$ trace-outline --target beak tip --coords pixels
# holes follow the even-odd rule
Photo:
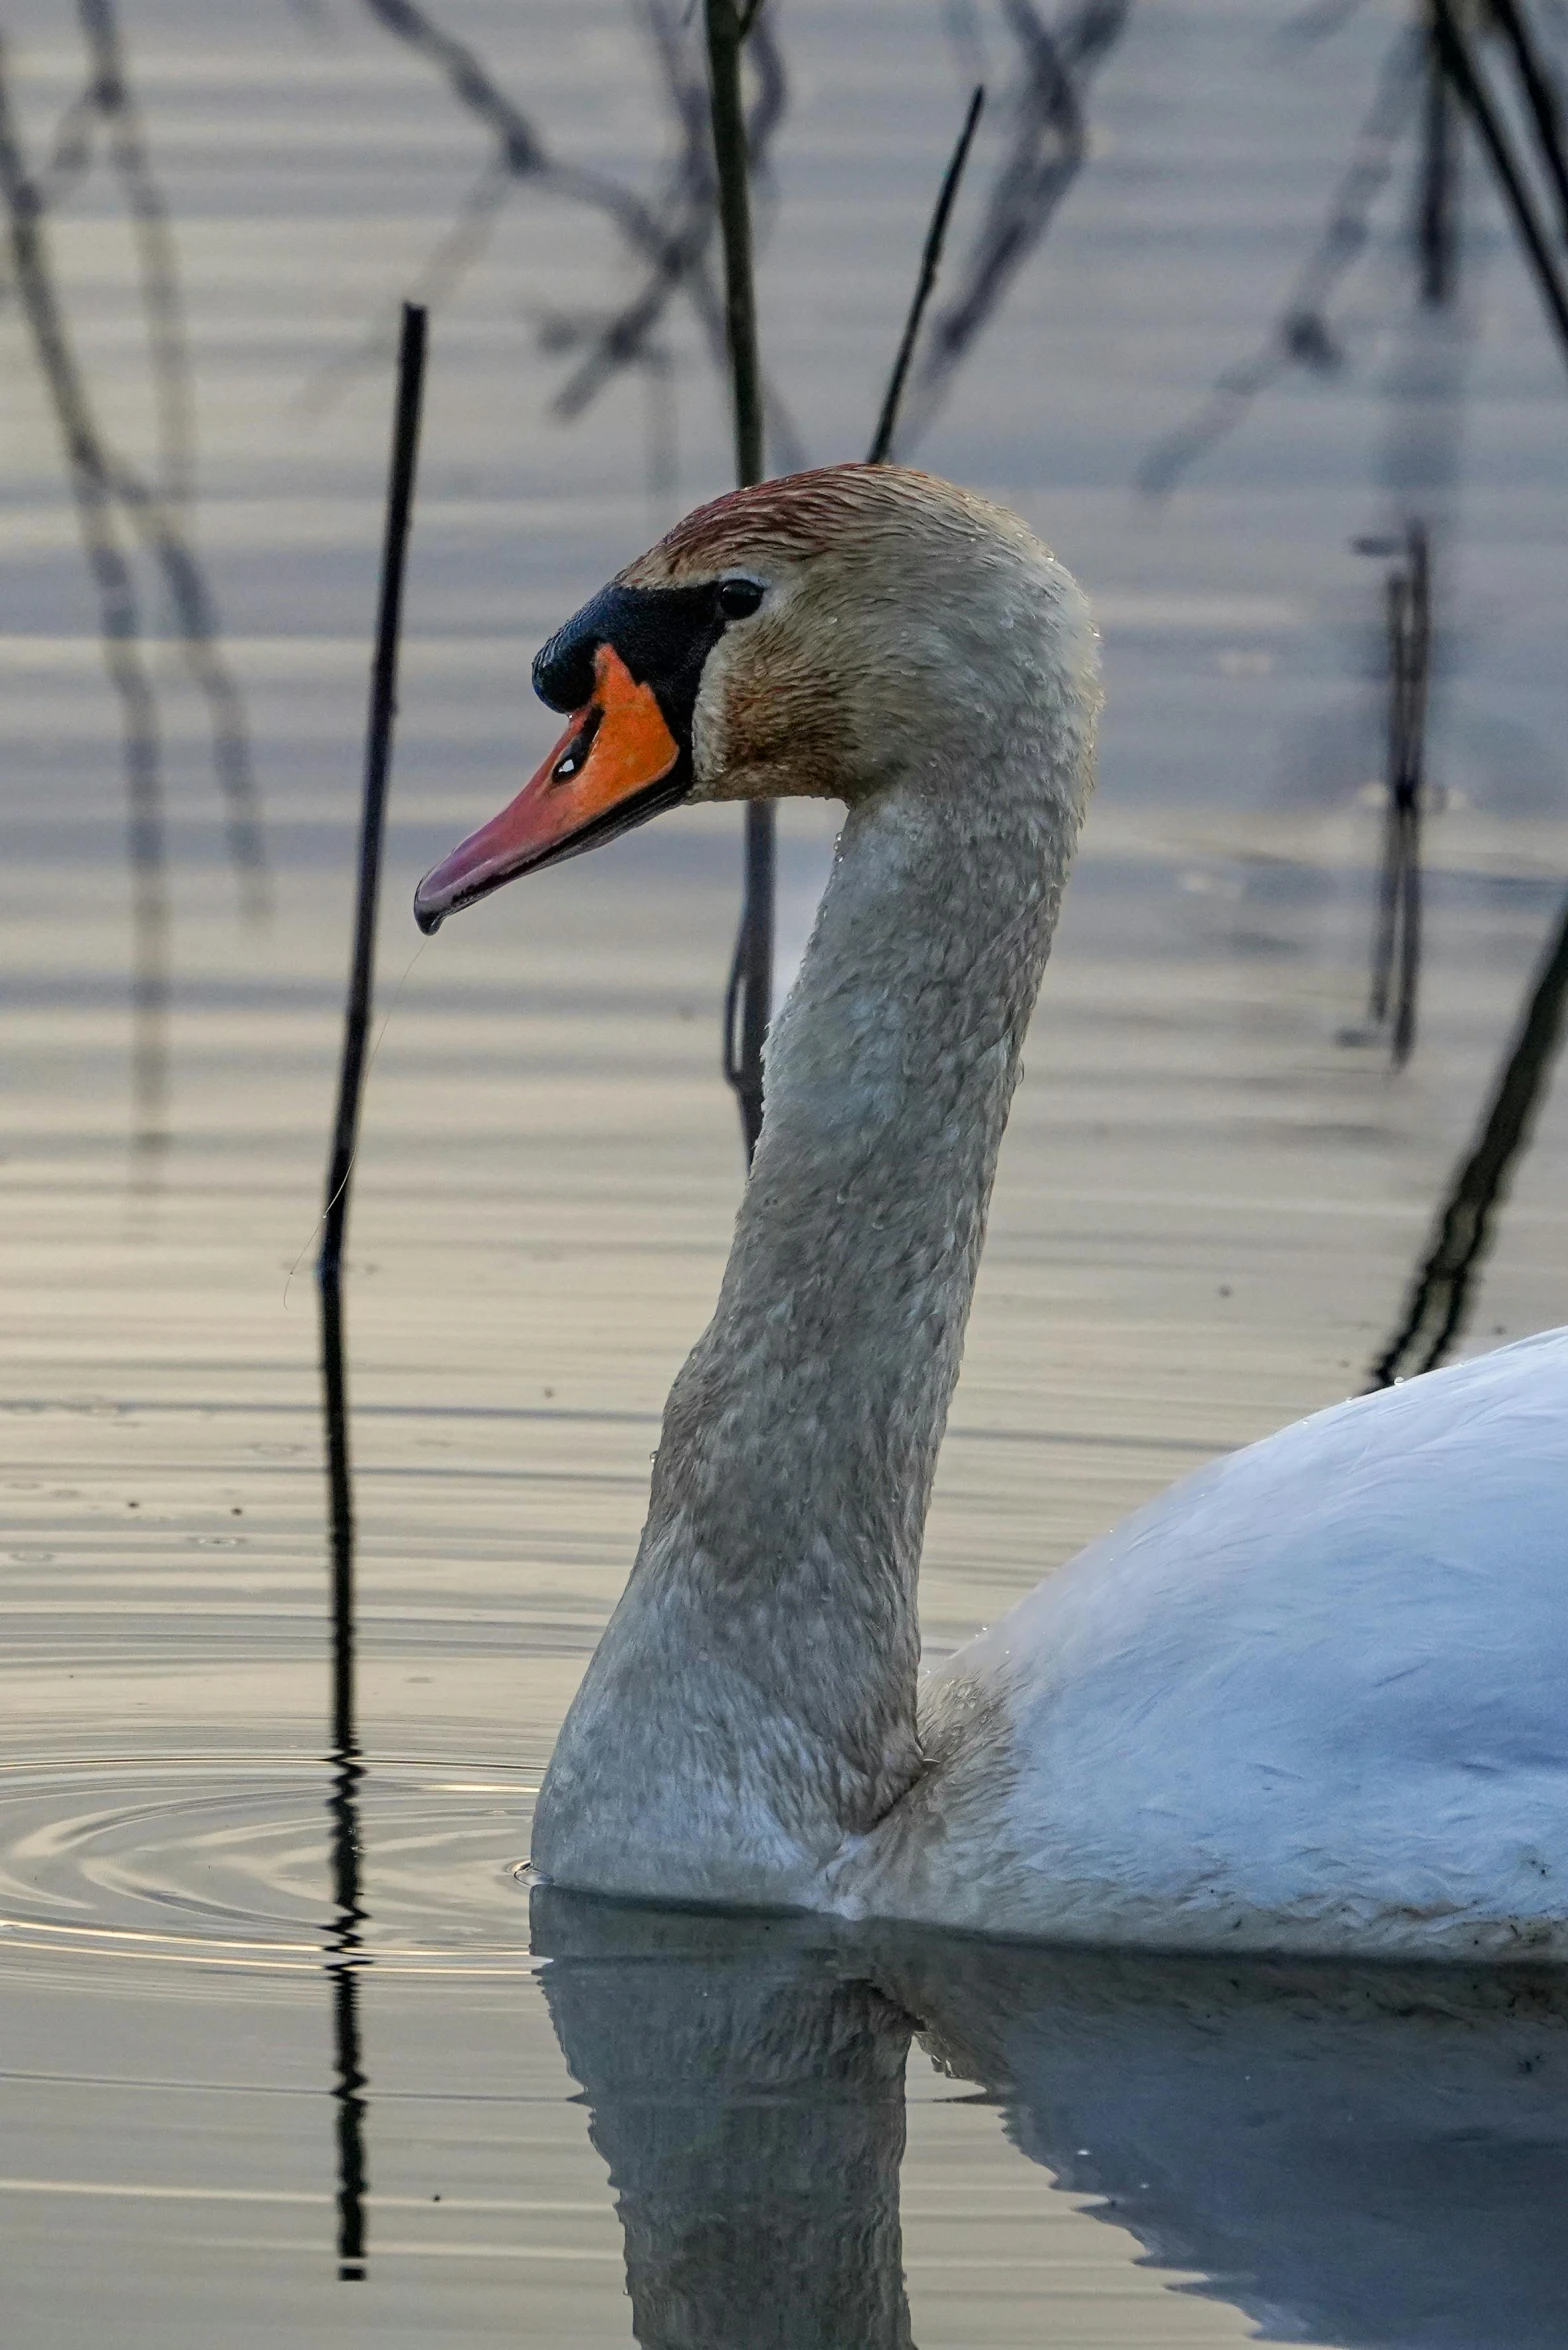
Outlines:
[[[417,927],[425,937],[433,936],[440,926],[449,907],[432,893],[427,895],[428,875],[415,892],[413,910]]]

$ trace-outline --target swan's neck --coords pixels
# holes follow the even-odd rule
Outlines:
[[[868,1828],[918,1775],[916,1577],[931,1484],[972,1298],[994,1168],[1076,827],[1085,744],[1070,743],[1063,772],[1041,774],[1037,735],[1032,770],[950,780],[928,773],[894,784],[850,812],[807,956],[769,1050],[766,1121],[714,1318],[671,1390],[638,1565],[563,1732],[541,1801],[535,1859],[559,1880],[659,1895],[790,1897],[850,1835]]]

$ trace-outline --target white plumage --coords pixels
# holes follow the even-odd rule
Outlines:
[[[934,1723],[951,1711],[979,1724],[920,1843],[946,1857],[937,1871],[868,1839],[844,1881],[866,1871],[871,1908],[1008,1933],[1154,1945],[1463,1958],[1568,1957],[1568,1329],[1328,1409],[1185,1479],[1050,1578],[926,1682],[923,1711]],[[965,1868],[978,1778],[1006,1799],[978,1867]],[[944,1807],[961,1832],[940,1837]]]

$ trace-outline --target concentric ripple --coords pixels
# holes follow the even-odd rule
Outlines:
[[[168,1757],[0,1765],[0,1948],[87,1952],[290,1969],[351,1962],[400,1970],[527,1971],[527,1905],[517,1883],[533,1787],[406,1760],[356,1762]]]

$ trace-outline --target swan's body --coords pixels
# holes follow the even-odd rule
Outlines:
[[[536,1814],[534,1862],[553,1882],[632,1896],[910,1917],[1006,1934],[1230,1948],[1568,1957],[1568,1333],[1322,1415],[1178,1487],[921,1683],[915,1587],[927,1503],[977,1269],[995,1160],[1090,778],[1097,695],[1093,630],[1074,584],[1015,518],[919,476],[847,467],[737,495],[688,519],[546,647],[535,675],[574,728],[518,802],[421,885],[423,921],[678,798],[827,791],[850,807],[806,962],[769,1045],[766,1122],[714,1319],[672,1389],[637,1566],[564,1724]]]
[[[867,1911],[1032,1936],[1157,1946],[1506,1959],[1568,1953],[1568,1330],[1332,1408],[1194,1474],[1087,1550],[923,1683],[921,1715],[931,1749],[952,1758],[840,1867],[835,1892]]]

